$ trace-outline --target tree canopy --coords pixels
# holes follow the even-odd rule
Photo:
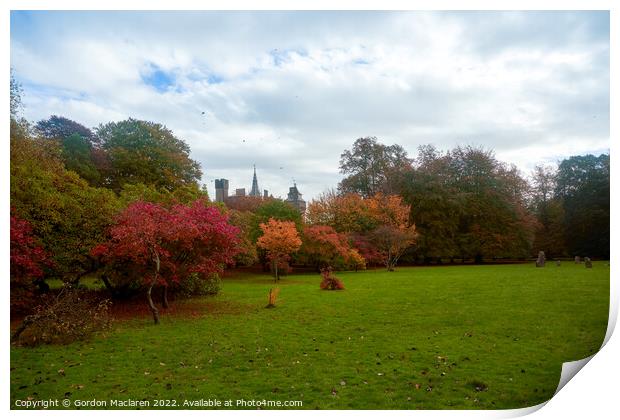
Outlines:
[[[339,184],[339,191],[344,193],[351,192],[358,193],[363,197],[369,197],[379,192],[394,193],[394,189],[390,181],[397,173],[410,167],[411,161],[403,147],[399,145],[386,146],[378,142],[377,137],[365,137],[356,140],[351,150],[345,150],[340,156],[340,173],[347,175]]]
[[[118,122],[113,122],[101,125],[96,130],[96,135],[100,139],[102,148],[109,162],[109,166],[103,172],[104,184],[116,191],[120,191],[124,184],[131,184],[142,183],[171,191],[185,185],[197,183],[202,175],[199,164],[189,157],[190,148],[184,141],[177,138],[171,131],[161,124],[133,119]]]
[[[608,153],[597,156],[592,155],[574,156],[561,162],[558,167],[555,191],[556,195],[562,202],[564,217],[564,233],[568,250],[573,255],[609,258],[610,252],[610,161]]]

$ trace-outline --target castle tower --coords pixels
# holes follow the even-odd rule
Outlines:
[[[286,200],[285,201],[294,207],[303,215],[306,210],[306,202],[302,199],[302,195],[297,188],[296,183],[294,183],[294,186],[289,188],[289,192]]]
[[[249,196],[256,197],[261,197],[261,193],[259,188],[258,185],[255,164],[254,166],[254,171],[252,185],[251,190],[249,194]]]
[[[226,179],[216,179],[215,181],[216,197],[216,202],[224,202],[228,197],[229,181]]]

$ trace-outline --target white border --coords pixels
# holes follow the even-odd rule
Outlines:
[[[618,131],[617,102],[613,99],[620,97],[616,80],[618,72],[618,26],[620,22],[618,8],[613,0],[593,0],[589,1],[567,0],[507,0],[503,1],[481,0],[460,1],[454,0],[418,1],[388,0],[379,1],[331,0],[300,1],[284,0],[265,0],[253,2],[238,0],[200,2],[191,0],[159,1],[150,0],[94,0],[87,3],[76,0],[39,1],[33,0],[3,1],[3,12],[0,16],[0,25],[3,35],[1,43],[4,61],[1,71],[2,80],[9,81],[10,44],[9,19],[10,10],[46,9],[69,10],[193,10],[211,9],[216,10],[453,10],[611,10],[611,82],[610,103],[611,140]],[[582,418],[586,416],[597,418],[614,418],[618,413],[617,394],[615,380],[619,372],[619,364],[614,355],[619,353],[620,345],[618,339],[612,335],[618,312],[618,288],[615,264],[611,266],[611,290],[610,323],[604,348],[595,355],[585,368],[545,405],[517,410],[492,411],[324,411],[319,415],[333,418],[351,417],[373,418],[378,415],[396,418],[495,418],[514,417],[531,413],[532,418],[542,419],[561,418]],[[0,83],[4,99],[0,104],[1,125],[4,136],[0,141],[3,175],[0,179],[2,187],[2,196],[0,233],[4,239],[1,243],[4,290],[8,290],[9,268],[8,264],[9,174],[8,110],[8,83]],[[53,411],[45,413],[30,411],[9,411],[10,385],[10,371],[9,347],[5,345],[1,348],[4,364],[3,375],[0,375],[3,393],[2,398],[3,408],[16,417],[50,416],[54,418],[81,418],[85,414],[78,411],[63,412]],[[296,411],[292,413],[284,411],[243,412],[244,416],[269,419],[288,417],[292,414],[300,418],[314,418],[317,414],[312,411]],[[172,414],[202,419],[206,415],[223,419],[237,418],[240,413],[231,411],[185,412],[176,411]],[[618,229],[618,219],[611,219],[612,235],[611,261],[618,261],[618,251],[615,240]],[[4,297],[3,325],[5,339],[8,343],[9,307],[8,292]],[[170,412],[124,412],[119,414],[143,417],[168,418]],[[612,140],[611,150],[612,170],[612,191],[617,190],[615,170],[619,163]],[[110,416],[109,412],[90,411],[88,416],[98,420]],[[612,193],[611,214],[618,214],[618,197]]]

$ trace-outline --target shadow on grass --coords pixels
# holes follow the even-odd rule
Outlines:
[[[174,301],[170,302],[169,308],[159,308],[160,315],[170,317],[191,319],[200,318],[206,316],[239,315],[255,311],[259,306],[239,302],[210,299],[203,297],[199,298]],[[152,315],[145,301],[132,300],[123,302],[116,302],[111,306],[110,314],[114,320],[120,321],[138,318],[150,318]]]

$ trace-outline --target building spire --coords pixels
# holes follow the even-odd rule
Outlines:
[[[261,195],[260,190],[258,186],[256,171],[256,167],[254,163],[253,168],[254,166],[254,171],[252,185],[251,190],[249,195],[251,196],[260,197]]]

